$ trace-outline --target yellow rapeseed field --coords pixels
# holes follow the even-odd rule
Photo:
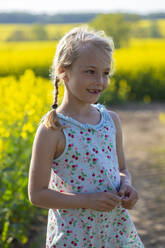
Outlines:
[[[11,74],[19,75],[23,73],[26,69],[30,69],[34,70],[37,75],[45,76],[48,77],[48,72],[50,67],[52,63],[55,52],[57,42],[53,41],[48,41],[46,42],[20,42],[0,43],[0,52],[1,56],[0,65],[0,75],[3,76]],[[152,67],[159,69],[165,66],[165,57],[161,55],[165,53],[165,39],[132,39],[130,43],[130,47],[126,48],[122,48],[115,51],[115,67],[118,71],[118,69],[133,71],[131,72],[136,71],[142,68],[145,70],[145,68]]]
[[[35,76],[32,70],[26,70],[24,74],[17,80],[14,76],[10,76],[2,78],[0,78],[1,91],[0,96],[0,106],[3,111],[1,111],[0,132],[2,135],[2,137],[9,137],[13,123],[17,123],[18,127],[21,126],[25,116],[28,117],[26,123],[22,126],[22,130],[20,134],[24,139],[28,138],[28,133],[33,133],[35,130],[39,122],[42,115],[51,109],[51,105],[53,102],[53,92],[54,86],[50,80]],[[60,85],[59,101],[61,101],[63,89]]]
[[[12,42],[8,43],[0,42],[0,52],[1,56],[0,65],[0,131],[1,135],[0,144],[0,161],[1,165],[0,176],[1,177],[0,190],[1,195],[0,204],[2,210],[0,216],[1,220],[0,225],[0,229],[2,234],[0,238],[0,247],[9,248],[13,238],[17,239],[22,244],[26,243],[28,239],[26,231],[29,230],[30,223],[39,212],[32,208],[28,200],[27,191],[29,161],[31,153],[32,144],[37,127],[43,115],[49,111],[53,102],[53,84],[48,76],[55,52],[57,42],[22,42],[16,43]],[[153,92],[155,81],[156,83],[156,89],[159,88],[159,92],[163,94],[162,90],[165,84],[164,78],[165,58],[163,55],[165,52],[165,39],[159,39],[155,40],[149,39],[131,39],[131,47],[118,49],[114,53],[116,73],[117,77],[112,78],[109,87],[111,89],[112,99],[119,96],[121,100],[125,100],[134,86],[140,85],[136,94],[143,93],[144,83],[146,92],[140,96],[146,102],[151,101],[150,92],[149,85],[151,85]],[[59,91],[59,104],[63,96],[63,88],[61,84]],[[165,122],[165,116],[162,112],[159,117],[161,122]],[[150,74],[145,75],[148,70],[151,75],[150,79],[152,82],[148,85],[148,78]],[[105,97],[106,102],[110,95],[108,91]],[[121,76],[118,80],[119,87],[117,90],[117,78]],[[136,85],[130,81],[136,79]],[[32,214],[27,218],[27,212]]]
[[[23,74],[26,69],[38,69],[40,75],[40,71],[43,70],[47,73],[53,59],[56,47],[56,42],[49,41],[47,42],[15,42],[5,43],[7,42],[0,43],[0,52],[1,56],[0,65],[0,75],[4,76],[5,75],[13,74],[14,75],[18,75]]]
[[[47,74],[53,61],[57,42],[40,42],[0,43],[0,50],[1,55],[0,66],[0,73],[8,74],[12,73],[21,76],[17,80],[14,76],[0,77],[0,84],[1,89],[0,96],[0,107],[4,110],[1,114],[1,119],[0,126],[2,135],[9,136],[9,131],[6,127],[10,125],[15,119],[21,120],[25,113],[31,118],[29,123],[37,121],[41,115],[46,109],[48,104],[51,104],[52,100],[52,93],[53,87],[50,80],[35,76],[33,69],[38,68],[39,74],[43,69]],[[116,72],[122,70],[128,71],[133,74],[140,70],[146,71],[148,67],[156,68],[157,73],[163,73],[159,70],[165,67],[165,57],[161,55],[165,53],[165,39],[131,39],[131,46],[127,48],[122,48],[114,52],[115,64],[115,68]],[[121,88],[128,87],[126,82],[121,80]],[[23,127],[30,130],[32,129],[31,124],[29,124],[28,128]],[[5,121],[8,125],[2,125]],[[36,109],[37,111],[37,117],[36,114]]]
[[[118,50],[115,51],[115,63],[116,69],[128,70],[133,72],[134,71],[138,70],[141,68],[145,70],[146,68],[151,67],[157,68],[158,71],[160,67],[165,67],[165,56],[161,55],[165,53],[165,39],[132,39],[130,43],[130,47],[126,48],[122,48]]]

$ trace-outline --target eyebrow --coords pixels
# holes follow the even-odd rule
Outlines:
[[[91,67],[89,68],[93,67],[91,68],[98,68],[92,65],[88,65],[87,67],[86,65],[86,68]],[[106,68],[104,69],[106,70],[110,70],[110,67]]]

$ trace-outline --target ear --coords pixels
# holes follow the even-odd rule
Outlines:
[[[68,68],[67,70],[64,66],[60,65],[57,70],[58,74],[65,82],[69,80],[68,75],[69,77]]]

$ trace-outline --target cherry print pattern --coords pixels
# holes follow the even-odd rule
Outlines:
[[[58,158],[53,161],[51,172],[51,176],[49,184],[49,188],[60,192],[77,192],[81,193],[108,192],[118,192],[120,185],[120,179],[116,149],[116,131],[114,122],[103,105],[99,104],[94,105],[101,113],[101,120],[98,125],[83,124],[72,118],[58,113],[58,117],[61,124],[69,126],[64,131],[66,139],[66,146],[64,152]],[[109,212],[102,212],[84,208],[70,209],[49,209],[48,216],[46,243],[46,248],[58,248],[65,247],[70,248],[75,247],[80,248],[86,248],[90,247],[95,248],[142,248],[144,247],[137,233],[135,226],[130,217],[128,210],[124,209],[120,203],[119,205]]]

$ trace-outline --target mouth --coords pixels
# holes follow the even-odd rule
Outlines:
[[[95,94],[96,95],[101,93],[101,90],[99,89],[87,89],[88,92],[92,94]]]

